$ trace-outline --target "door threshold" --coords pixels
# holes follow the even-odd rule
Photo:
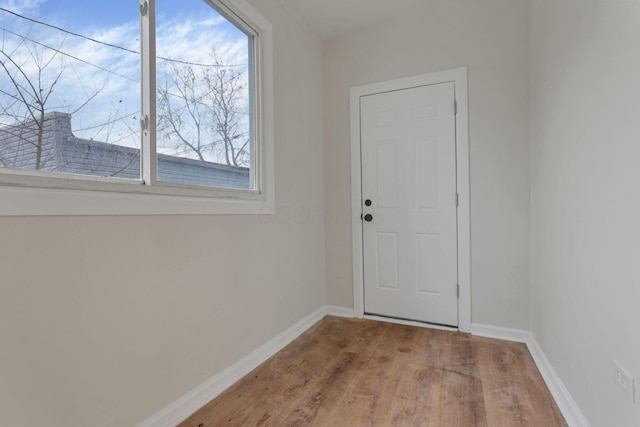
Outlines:
[[[398,324],[410,326],[414,326],[426,328],[442,330],[449,331],[459,331],[458,327],[433,323],[411,320],[399,318],[383,316],[379,315],[364,313],[363,318],[365,319]]]

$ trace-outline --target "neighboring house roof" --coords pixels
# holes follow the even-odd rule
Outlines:
[[[74,137],[71,128],[71,115],[59,112],[52,112],[45,115],[43,131],[43,141],[41,153],[40,170],[89,175],[133,179],[140,179],[140,153],[139,149]],[[167,155],[158,153],[158,180],[167,182],[209,186],[239,188],[250,188],[250,172],[248,168],[231,166],[210,162]],[[0,128],[0,166],[22,169],[36,169],[36,143],[38,136],[38,127],[34,121],[29,121]]]

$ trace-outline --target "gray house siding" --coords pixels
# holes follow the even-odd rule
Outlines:
[[[19,124],[0,127],[0,166],[10,168],[32,170],[36,169],[37,157],[37,145],[39,129],[35,121],[27,121]],[[58,171],[59,151],[60,141],[65,138],[64,132],[65,122],[68,122],[69,134],[71,134],[70,127],[70,116],[60,113],[50,113],[45,115],[44,120],[41,157],[39,170]]]
[[[43,130],[43,143],[40,170],[108,177],[114,177],[130,179],[140,179],[140,153],[138,149],[78,138],[73,135],[71,129],[71,115],[58,112],[52,112],[45,115]],[[246,189],[250,188],[250,173],[248,168],[228,166],[216,163],[158,154],[158,180],[175,183],[220,187]],[[0,128],[0,166],[10,168],[31,170],[36,169],[36,149],[38,138],[38,128],[35,122],[32,121]]]

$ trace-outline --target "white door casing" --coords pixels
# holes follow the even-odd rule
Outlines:
[[[374,99],[373,95],[447,83],[453,88],[457,109],[455,120],[455,169],[458,198],[457,218],[455,219],[457,247],[457,281],[459,285],[459,296],[457,300],[457,322],[446,321],[447,324],[457,324],[460,331],[469,332],[471,323],[470,241],[469,216],[469,155],[468,130],[467,69],[463,67],[454,69],[389,81],[365,85],[351,88],[351,149],[352,203],[352,235],[354,312],[357,317],[364,317],[364,271],[363,238],[368,239],[363,232],[369,224],[373,230],[378,225],[376,216],[371,223],[362,223],[361,214],[367,213],[362,204],[366,197],[363,193],[363,169],[361,140],[361,101],[366,97]],[[415,264],[416,253],[432,250],[433,246],[429,240],[434,234],[421,232],[422,242],[416,240],[413,255]],[[382,231],[375,239],[387,244],[387,252],[393,247],[395,238],[400,246],[399,235]],[[421,274],[418,264],[410,268],[418,278],[422,274],[425,279],[421,282],[416,279],[416,285],[429,283],[430,272],[423,270]],[[392,261],[379,272],[386,276],[381,278],[383,282],[392,276],[396,266]],[[421,204],[429,204],[429,188],[425,188],[422,194]],[[381,154],[391,153],[391,147],[382,145],[374,151],[381,150]],[[421,117],[429,114],[429,107],[411,114]],[[433,144],[427,141],[417,150],[433,150]],[[422,286],[422,290],[430,292],[433,297],[440,292],[436,289],[428,290],[429,286]],[[401,269],[400,263],[406,263],[404,257],[397,260],[398,275]],[[381,166],[388,169],[390,162],[385,160]],[[390,198],[383,190],[382,198]],[[379,119],[384,121],[384,113]],[[408,317],[400,315],[396,317]]]
[[[360,98],[361,155],[363,212],[365,219],[363,226],[364,312],[369,314],[457,327],[458,323],[457,280],[456,160],[455,141],[454,82],[448,82],[364,96]]]

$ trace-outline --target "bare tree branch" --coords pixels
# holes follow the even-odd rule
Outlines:
[[[173,148],[175,154],[180,153],[202,160],[219,162],[232,166],[248,166],[250,159],[249,147],[248,94],[246,84],[248,70],[224,64],[231,62],[229,58],[224,58],[212,48],[211,55],[211,66],[196,68],[192,65],[170,64],[162,72],[164,78],[162,86],[158,86],[158,128],[163,139],[159,144],[165,148]]]
[[[0,76],[4,82],[4,87],[0,88],[0,111],[5,123],[5,118],[10,120],[2,128],[0,144],[0,163],[2,167],[17,168],[25,168],[39,170],[47,168],[64,169],[65,164],[59,164],[61,147],[51,142],[52,138],[46,131],[50,117],[47,113],[54,111],[51,104],[55,94],[70,71],[65,61],[69,60],[62,49],[66,39],[60,40],[55,47],[48,46],[33,39],[13,32],[11,34],[18,37],[16,43],[7,43],[5,39],[7,30],[3,29],[2,44],[0,50]],[[103,82],[90,90],[85,87],[83,79],[77,75],[77,84],[83,97],[71,107],[67,106],[66,113],[72,115],[81,111],[99,96],[107,86],[110,74],[106,73]],[[111,117],[106,121],[111,122]]]

